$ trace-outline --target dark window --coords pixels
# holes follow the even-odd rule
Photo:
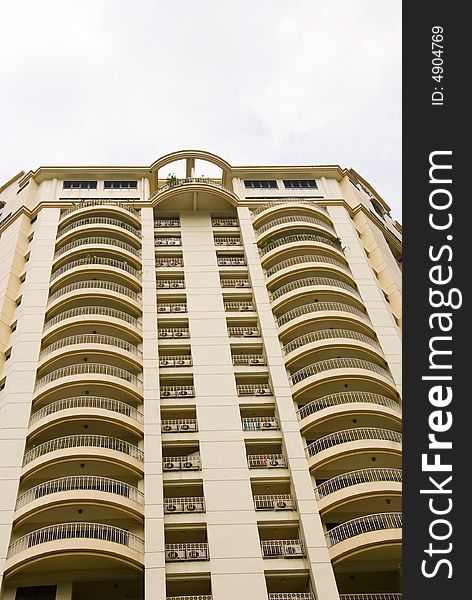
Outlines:
[[[244,183],[246,188],[255,189],[277,189],[277,182],[274,180],[245,180]]]
[[[64,181],[63,185],[63,189],[97,189],[97,181]]]
[[[315,180],[284,180],[284,185],[286,189],[317,189],[317,185]]]
[[[15,600],[55,600],[56,596],[56,586],[36,586],[32,587],[21,587],[17,588],[16,593]]]
[[[107,189],[137,189],[137,181],[105,181],[104,184],[104,188]]]

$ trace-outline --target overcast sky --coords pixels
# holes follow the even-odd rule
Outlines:
[[[392,207],[392,215],[401,220],[401,2],[372,0],[138,0],[23,0],[0,3],[0,131],[1,141],[0,182],[4,182],[20,170],[35,169],[42,165],[148,165],[164,153],[187,148],[205,149],[221,156],[232,164],[336,164],[353,168],[366,178]]]

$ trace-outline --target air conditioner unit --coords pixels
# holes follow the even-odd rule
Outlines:
[[[229,241],[229,245],[240,245],[240,241],[237,239],[230,239]]]
[[[271,395],[271,391],[270,388],[266,387],[260,387],[255,390],[255,394],[256,396],[265,395]]]
[[[156,239],[155,242],[155,246],[162,245],[166,245],[166,240],[160,239]]]
[[[177,395],[176,391],[174,390],[161,390],[161,398],[163,398],[176,397]]]
[[[165,281],[157,281],[156,287],[159,288],[168,288],[170,287],[170,283]]]
[[[239,311],[242,312],[250,311],[254,310],[252,305],[240,305],[239,307]]]
[[[172,337],[172,336],[171,332],[165,331],[163,330],[159,330],[158,333],[158,337],[161,338],[167,338]]]
[[[236,283],[236,287],[241,288],[249,288],[249,282],[244,281],[240,281]]]
[[[175,366],[191,366],[192,364],[191,359],[179,359],[175,360]]]
[[[267,459],[262,457],[252,457],[251,460],[251,465],[250,463],[251,468],[266,468],[267,466]]]
[[[184,511],[184,507],[183,503],[179,501],[174,501],[176,502],[166,503],[164,506],[164,512],[168,514],[179,513],[183,513]]]
[[[162,313],[169,313],[171,312],[171,308],[168,306],[161,306],[163,305],[159,306],[158,305],[157,312]]]
[[[224,245],[224,241],[220,239],[216,239],[215,241],[215,245],[219,245],[220,246]]]
[[[185,561],[186,559],[186,554],[185,550],[166,550],[166,561],[171,561],[169,562],[178,561]]]
[[[303,552],[302,546],[299,544],[289,544],[284,547],[284,553],[286,557],[303,557],[304,553]]]
[[[184,330],[185,331],[177,331],[174,333],[174,337],[177,338],[182,337],[187,338],[189,334],[188,335],[188,331]]]
[[[267,460],[267,468],[285,467],[285,462],[283,458],[280,458],[272,457],[268,459]]]
[[[181,463],[181,469],[184,470],[199,470],[199,461],[196,460],[190,457]]]
[[[231,264],[231,259],[222,258],[218,258],[218,265],[221,266],[230,266]]]
[[[172,312],[176,313],[181,312],[185,312],[185,307],[179,306],[174,306],[171,308]]]
[[[193,432],[197,431],[197,427],[196,423],[185,423],[179,425],[179,431],[182,432]]]
[[[245,260],[241,258],[233,258],[235,259],[231,259],[231,264],[234,265],[245,265]]]
[[[245,330],[243,334],[244,337],[252,337],[257,335],[257,331],[255,330]]]
[[[181,469],[181,465],[180,461],[177,461],[169,459],[164,458],[163,461],[163,470],[166,471],[176,471]]]
[[[223,226],[224,224],[224,222],[223,221],[219,219],[215,219],[215,221],[214,219],[212,223],[213,225],[214,226]]]
[[[160,359],[159,362],[159,366],[162,367],[169,367],[174,366],[175,362],[173,359]]]
[[[187,560],[207,560],[208,558],[208,552],[206,548],[199,548],[197,549],[188,549],[186,553],[187,555]]]
[[[184,288],[184,282],[182,281],[174,281],[176,282],[172,282],[170,285],[171,288]]]
[[[278,425],[277,420],[273,419],[269,419],[265,421],[262,421],[260,424],[261,429],[266,429],[264,430],[273,429],[278,429]]]
[[[179,390],[176,395],[180,397],[192,397],[193,395],[193,390],[187,389],[183,389],[185,390]]]
[[[279,500],[275,501],[273,506],[274,510],[294,510],[294,505],[293,500],[289,499],[285,500]]]
[[[199,513],[204,512],[203,502],[197,501],[199,502],[189,502],[185,504],[184,508],[185,512],[192,513]]]
[[[167,266],[176,266],[177,263],[176,263],[175,259],[168,259],[167,264],[166,262]]]
[[[171,239],[169,240],[167,245],[172,246],[170,245],[176,246],[180,246],[181,244],[181,240],[179,239]]]
[[[265,363],[264,359],[262,358],[253,358],[249,360],[249,364],[252,365],[264,365]]]
[[[177,432],[179,431],[179,427],[178,424],[161,424],[161,431],[164,433]]]

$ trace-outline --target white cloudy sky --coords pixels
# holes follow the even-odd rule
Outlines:
[[[401,217],[401,0],[144,0],[24,0],[0,3],[0,130],[1,142],[0,183],[18,172],[52,164],[149,164],[159,156],[175,150],[191,148],[210,150],[234,164],[336,164],[357,169],[393,207],[393,217]]]

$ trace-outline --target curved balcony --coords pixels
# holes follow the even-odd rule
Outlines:
[[[81,200],[76,203],[62,212],[60,218],[61,223],[67,216],[79,210],[84,209],[101,209],[105,208],[107,210],[125,210],[131,215],[136,222],[140,223],[140,214],[139,209],[134,208],[133,206],[129,206],[124,203],[110,199],[97,199],[95,200]]]
[[[66,552],[74,552],[79,558],[81,553],[93,552],[95,563],[98,555],[111,557],[120,562],[141,570],[143,566],[144,543],[142,539],[126,530],[111,525],[89,522],[73,522],[46,526],[26,534],[9,545],[5,570],[11,576],[11,571],[31,561],[48,558]]]
[[[125,322],[139,331],[141,324],[141,320],[132,316],[125,312],[117,309],[103,306],[82,306],[61,312],[45,322],[43,334],[57,324],[67,319],[82,317],[82,321],[91,320],[96,320],[103,321],[99,317],[106,317]]]
[[[58,299],[67,294],[83,291],[87,290],[89,294],[91,290],[102,290],[110,293],[114,296],[116,294],[126,296],[135,302],[140,302],[140,295],[131,289],[123,285],[111,281],[101,280],[82,280],[64,286],[49,296],[48,303],[48,308]]]
[[[343,262],[332,257],[318,254],[310,254],[298,256],[283,260],[266,269],[266,274],[268,278],[285,269],[291,269],[297,265],[310,265],[317,266],[321,263],[332,266],[342,270],[352,278],[352,275],[347,265]]]
[[[356,298],[361,299],[358,291],[353,286],[335,278],[319,277],[306,278],[298,279],[282,286],[269,293],[270,301],[274,301],[288,293],[303,288],[309,288],[318,286],[322,287],[337,288],[345,291]]]
[[[382,350],[378,342],[372,338],[362,333],[353,330],[343,329],[324,329],[308,333],[293,340],[287,344],[282,349],[283,353],[287,355],[296,350],[310,344],[329,339],[350,339],[374,347],[378,353],[383,354]]]
[[[287,207],[293,208],[293,204],[299,204],[305,207],[307,206],[328,217],[327,209],[323,206],[319,205],[316,201],[301,197],[289,197],[282,199],[275,199],[268,203],[259,206],[251,212],[254,219],[254,222],[258,220],[254,218],[267,210],[276,208],[277,209],[284,208],[284,205],[288,205]]]
[[[86,246],[111,246],[114,248],[118,248],[138,258],[141,256],[141,251],[130,244],[111,237],[99,236],[85,236],[70,242],[62,246],[55,251],[54,260],[60,257],[64,254],[79,247],[81,251],[84,251]]]
[[[352,471],[333,477],[319,485],[314,490],[317,501],[321,501],[326,498],[354,486],[364,486],[364,484],[371,484],[402,483],[402,470],[394,468],[370,468],[366,469],[361,469]]]
[[[109,226],[114,227],[132,234],[139,240],[141,236],[140,230],[119,219],[100,216],[88,217],[75,220],[68,225],[59,228],[57,235],[58,239],[71,231],[80,227],[94,228],[109,227]]]
[[[125,262],[103,257],[95,257],[83,258],[74,260],[69,262],[52,272],[51,277],[51,284],[59,277],[69,271],[78,267],[93,267],[95,268],[104,266],[105,267],[110,267],[125,272],[129,275],[132,275],[139,283],[140,275],[140,271]]]
[[[178,188],[197,186],[202,185],[212,187],[218,190],[222,190],[234,196],[234,192],[229,188],[225,186],[220,182],[214,179],[202,177],[187,177],[185,178],[175,179],[168,183],[162,186],[160,186],[150,200],[152,201],[169,191]]]
[[[98,346],[110,346],[130,354],[139,359],[142,357],[142,353],[137,346],[117,337],[101,334],[81,334],[62,338],[50,344],[43,349],[39,356],[40,363],[51,354],[61,349],[77,345]],[[86,349],[91,351],[91,348]]]
[[[325,236],[313,234],[296,234],[292,235],[289,235],[269,243],[263,247],[259,247],[260,256],[263,257],[273,250],[286,246],[288,244],[301,244],[310,243],[321,244],[322,246],[326,246],[335,250],[342,256],[341,244],[337,241],[331,238]]]
[[[330,549],[330,556],[333,561],[338,560],[347,555],[357,553],[370,547],[373,549],[383,545],[401,544],[402,514],[398,512],[392,512],[388,513],[379,513],[364,516],[353,519],[335,527],[326,534],[326,540],[327,544]]]
[[[288,227],[300,227],[309,224],[326,231],[332,235],[337,236],[334,228],[323,220],[313,217],[301,214],[299,215],[293,215],[272,219],[260,227],[255,227],[258,236],[266,232],[276,228],[279,230]]]
[[[367,314],[358,308],[351,305],[339,302],[319,302],[303,305],[295,308],[283,314],[275,320],[279,328],[293,320],[299,317],[307,316],[311,317],[314,313],[321,312],[333,312],[348,313],[356,317],[366,323],[370,326],[370,320]]]

